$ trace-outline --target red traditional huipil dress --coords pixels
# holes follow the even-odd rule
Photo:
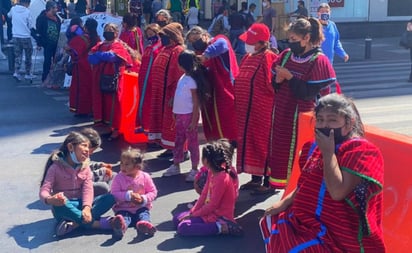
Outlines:
[[[316,95],[312,99],[308,100],[298,99],[292,91],[289,86],[288,80],[284,80],[277,89],[273,108],[273,116],[271,136],[269,151],[269,161],[268,165],[270,172],[270,183],[272,187],[281,189],[286,187],[291,171],[295,157],[298,128],[298,117],[299,113],[312,111],[315,105]],[[296,57],[287,50],[283,51],[273,66],[273,70],[276,65],[282,65],[282,61],[287,54],[290,54],[283,66],[288,69],[296,78],[305,82],[305,85],[319,85],[326,86],[325,91],[329,85],[334,84],[336,80],[335,72],[327,57],[315,48],[311,53],[303,58]]]
[[[228,61],[226,64],[222,55],[208,59],[204,64],[209,70],[208,75],[212,91],[211,98],[205,102],[201,109],[202,113],[202,120],[205,137],[209,141],[216,140],[222,138],[226,138],[230,140],[236,140],[237,136],[236,131],[236,122],[234,100],[234,90],[233,83],[239,71],[235,54],[228,39],[222,35],[218,35],[211,40],[209,46],[213,45],[217,40],[222,39],[226,41],[228,48]]]
[[[74,37],[69,41],[68,45],[71,49],[69,52],[71,59],[73,63],[72,75],[72,79],[70,87],[70,91],[69,102],[70,110],[76,114],[88,114],[92,112],[92,76],[90,73],[92,72],[91,67],[88,61],[88,57],[89,47],[90,41],[88,35],[79,35]]]
[[[101,74],[115,74],[115,63],[102,62],[92,67],[93,75],[93,84],[92,88],[93,96],[93,114],[95,122],[103,122],[109,125],[114,129],[119,129],[120,123],[121,108],[120,107],[120,100],[123,95],[122,92],[122,74],[126,65],[132,65],[132,60],[129,54],[120,41],[115,41],[111,43],[101,42],[91,49],[91,53],[94,53],[98,51],[104,52],[109,51],[113,52],[121,61],[119,67],[119,87],[117,92],[112,94],[103,93],[101,92],[99,83]]]
[[[178,80],[184,72],[179,68],[178,59],[179,54],[185,49],[180,45],[175,45],[173,46],[167,46],[162,49],[154,61],[151,72],[152,94],[150,113],[150,117],[151,117],[149,126],[148,139],[151,142],[159,142],[165,149],[173,149],[175,145],[175,140],[176,130],[173,126],[173,113],[172,109],[173,105],[173,100]]]
[[[271,69],[273,62],[279,57],[268,49],[263,52],[255,55],[248,54],[243,58],[239,69],[239,73],[235,80],[234,90],[235,92],[235,104],[237,123],[237,160],[236,165],[238,173],[244,172],[255,175],[265,176],[268,157],[268,151],[270,136],[272,109],[275,95],[273,87],[271,83],[272,76]]]
[[[140,97],[138,110],[136,122],[136,126],[143,130],[147,131],[149,127],[152,90],[152,81],[150,77],[154,61],[162,48],[161,40],[153,45],[149,45],[146,47],[142,56],[141,66],[140,67],[138,80],[139,82],[139,91]]]
[[[344,200],[338,201],[332,199],[327,189],[323,176],[323,163],[321,151],[316,147],[302,170],[292,204],[283,212],[277,215],[262,217],[260,224],[262,233],[266,246],[266,252],[277,253],[297,252],[304,253],[361,253],[385,253],[382,227],[383,195],[382,191],[383,187],[384,171],[382,154],[376,146],[364,139],[351,139],[337,146],[336,155],[340,169],[362,178],[361,182]]]

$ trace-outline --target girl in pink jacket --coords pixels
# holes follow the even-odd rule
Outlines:
[[[238,180],[236,172],[231,169],[233,150],[228,140],[221,139],[207,144],[202,150],[202,162],[209,170],[206,183],[197,202],[190,210],[174,216],[173,221],[177,229],[177,233],[184,236],[201,236],[223,234],[228,234],[238,236],[243,235],[243,229],[235,222],[234,215],[235,204],[237,197],[237,188]]]
[[[63,236],[81,226],[87,228],[93,228],[110,229],[114,219],[110,217],[100,217],[112,207],[115,202],[112,194],[104,194],[94,198],[93,187],[92,173],[88,165],[90,152],[90,142],[88,138],[80,133],[76,132],[71,132],[66,138],[59,150],[51,154],[46,164],[39,194],[40,199],[46,204],[50,205],[54,216],[58,222],[56,229],[56,236]]]
[[[143,171],[143,154],[137,149],[130,148],[122,152],[121,157],[121,170],[115,177],[111,186],[111,192],[117,201],[112,210],[115,212],[113,237],[117,239],[121,239],[126,231],[127,227],[132,226],[137,228],[138,235],[153,236],[157,229],[152,225],[149,211],[152,207],[152,203],[157,196],[157,189],[152,179],[149,174]]]

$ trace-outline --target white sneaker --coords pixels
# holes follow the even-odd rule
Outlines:
[[[28,80],[32,80],[33,79],[37,77],[34,75],[29,74],[28,76],[27,73],[24,77],[24,79]]]
[[[180,167],[176,166],[177,165],[172,164],[163,174],[164,177],[168,177],[176,175],[179,175],[180,173]]]
[[[17,81],[21,81],[22,78],[21,78],[20,74],[16,73],[14,73],[13,76],[16,80]]]
[[[198,172],[198,170],[194,170],[192,169],[186,177],[186,182],[194,182],[196,176]]]

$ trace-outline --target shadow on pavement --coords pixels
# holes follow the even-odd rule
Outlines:
[[[52,232],[51,229],[54,228],[55,222],[54,217],[49,219],[36,221],[31,223],[19,225],[13,227],[7,231],[7,234],[15,240],[18,245],[22,248],[31,249],[36,249],[42,245],[47,244],[53,242],[57,240],[56,238],[51,236]]]

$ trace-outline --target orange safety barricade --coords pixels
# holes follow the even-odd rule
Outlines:
[[[412,137],[395,133],[370,126],[365,126],[366,130],[366,139],[378,146],[382,153],[384,160],[384,187],[383,191],[384,195],[383,221],[384,237],[387,252],[394,253],[398,253],[409,252],[412,247],[412,235],[410,227],[412,220],[412,179],[410,169],[412,162]],[[297,153],[289,183],[283,196],[285,196],[295,188],[300,174],[300,170],[298,162],[299,152],[305,142],[314,138],[314,121],[312,115],[306,113],[299,116],[299,128],[297,148]]]
[[[299,130],[297,138],[296,152],[293,166],[291,174],[289,178],[289,181],[284,193],[283,197],[287,196],[296,186],[300,173],[301,168],[299,166],[299,158],[302,147],[306,142],[314,140],[314,121],[312,111],[307,113],[299,113]]]
[[[121,121],[119,131],[121,133],[123,133],[125,141],[132,143],[147,143],[147,136],[143,133],[135,133],[136,121],[136,117],[138,109],[140,96],[139,92],[138,79],[138,74],[134,72],[129,72],[125,71],[123,74],[122,96],[120,100],[121,112]]]

